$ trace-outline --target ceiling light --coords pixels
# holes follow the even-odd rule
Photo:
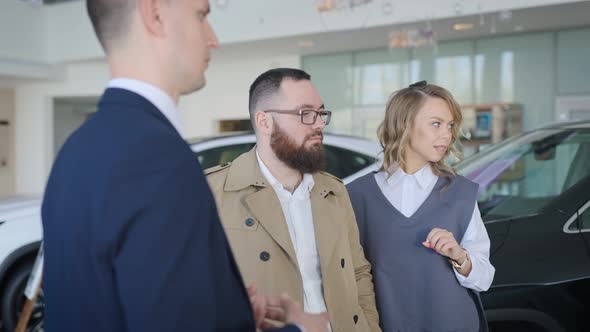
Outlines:
[[[330,11],[347,8],[351,9],[355,7],[366,6],[374,0],[318,0],[317,3],[317,10],[321,12],[325,12]]]
[[[310,48],[314,46],[314,45],[313,41],[309,40],[300,40],[302,41],[298,41],[297,45],[301,48]]]
[[[475,24],[469,23],[458,23],[453,25],[453,30],[460,31],[466,30],[470,30],[473,29],[474,25]]]

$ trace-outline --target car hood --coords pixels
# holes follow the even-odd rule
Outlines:
[[[40,214],[41,200],[41,196],[12,196],[14,197],[0,198],[0,221],[8,222],[24,217],[32,215],[36,215]]]

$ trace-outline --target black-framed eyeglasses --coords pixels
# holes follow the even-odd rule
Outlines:
[[[318,114],[326,126],[329,124],[331,117],[331,111],[323,110],[318,111],[311,109],[301,109],[299,110],[266,110],[262,112],[267,113],[273,113],[286,114],[299,115],[300,117],[301,123],[308,125],[313,125],[317,121]]]

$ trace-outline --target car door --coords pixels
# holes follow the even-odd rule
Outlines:
[[[582,206],[579,189],[590,175],[589,159],[590,155],[590,129],[554,129],[537,132],[514,142],[491,157],[484,155],[477,157],[483,161],[473,168],[467,167],[465,176],[480,184],[478,202],[492,242],[491,262],[497,268],[493,287],[546,285],[590,276],[590,265],[584,236],[579,232],[565,232],[564,227],[574,212]]]
[[[587,244],[588,253],[590,256],[590,197],[588,197],[586,203],[579,209],[577,213],[578,225],[578,229],[583,235]],[[590,196],[590,189],[585,191],[586,196]]]

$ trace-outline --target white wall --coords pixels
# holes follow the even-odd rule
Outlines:
[[[58,97],[89,96],[96,96],[101,94],[109,76],[105,63],[101,61],[72,64],[66,66],[65,80],[61,82],[27,84],[16,87],[16,103],[15,140],[17,153],[16,158],[16,193],[42,193],[53,158],[53,98]]]
[[[46,63],[48,56],[48,44],[45,28],[46,19],[45,10],[42,6],[34,6],[23,1],[13,0],[1,0],[0,5],[0,80],[25,79],[54,79],[59,78],[61,73],[59,66],[51,66]]]
[[[0,89],[0,120],[5,120],[10,123],[7,127],[2,126],[0,128],[8,137],[1,136],[0,147],[4,155],[0,156],[0,158],[6,157],[6,165],[0,164],[0,197],[9,195],[14,193],[15,187],[15,174],[14,143],[14,91],[10,89]]]
[[[249,119],[248,106],[248,92],[250,85],[258,75],[269,69],[277,67],[287,67],[300,68],[300,59],[298,55],[267,57],[243,57],[237,60],[237,54],[213,54],[213,61],[206,74],[207,84],[203,90],[182,98],[179,105],[184,128],[184,137],[191,138],[217,134],[218,120],[225,119]]]
[[[104,57],[104,53],[92,29],[90,21],[86,12],[85,1],[76,1],[46,6],[45,8],[47,19],[44,34],[44,38],[50,41],[47,46],[47,59],[50,63],[54,63],[74,61],[82,59],[95,59]]]
[[[0,59],[5,61],[12,60],[45,61],[47,57],[47,47],[46,35],[44,34],[45,16],[44,8],[37,6],[32,6],[26,2],[14,0],[1,0],[0,5]]]
[[[67,78],[62,82],[19,85],[16,89],[16,151],[20,151],[16,157],[16,192],[23,194],[42,193],[49,173],[55,152],[53,144],[54,136],[53,98],[58,97],[96,96],[101,95],[109,78],[108,68],[103,60],[65,65]],[[251,57],[243,56],[237,61],[238,55],[216,51],[207,74],[207,86],[201,91],[182,98],[179,105],[180,112],[183,123],[183,134],[187,138],[215,135],[218,125],[217,120],[223,119],[248,118],[248,92],[249,86],[257,75],[270,68],[279,66],[300,67],[300,56]]]

